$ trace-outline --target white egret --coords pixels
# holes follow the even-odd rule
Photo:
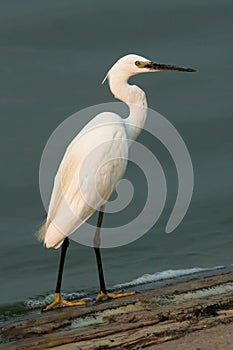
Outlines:
[[[105,284],[99,244],[101,227],[104,211],[104,205],[112,193],[117,182],[122,178],[127,164],[128,140],[135,140],[145,123],[147,112],[147,102],[145,93],[138,86],[129,84],[128,80],[131,76],[147,72],[156,72],[168,70],[187,72],[194,72],[194,69],[156,63],[143,57],[134,54],[130,54],[121,58],[112,66],[107,75],[111,92],[115,97],[128,105],[129,109],[129,114],[128,118],[123,119],[117,114],[110,112],[101,113],[91,120],[85,127],[73,140],[68,147],[65,153],[56,175],[50,202],[47,219],[40,231],[39,235],[47,248],[61,248],[61,255],[54,301],[43,310],[46,311],[59,304],[68,306],[85,304],[84,300],[70,302],[62,299],[60,294],[63,270],[66,253],[69,243],[68,236],[91,216],[96,209],[100,208],[94,243],[94,248],[97,260],[100,288],[96,301],[100,300],[105,297],[116,298],[134,294],[134,292],[116,294],[107,292]],[[93,151],[92,157],[87,156]]]

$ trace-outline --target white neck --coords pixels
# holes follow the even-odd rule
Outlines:
[[[143,127],[145,123],[147,114],[147,103],[146,96],[143,90],[142,90],[137,86],[128,84],[127,80],[129,80],[124,76],[114,75],[109,77],[109,85],[112,92],[115,97],[126,103],[129,107],[130,112],[128,117],[124,120],[126,128],[127,135],[129,139],[136,139]]]

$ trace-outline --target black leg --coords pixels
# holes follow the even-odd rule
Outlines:
[[[100,250],[100,240],[101,242],[100,232],[103,219],[104,211],[104,205],[100,207],[100,208],[96,230],[94,240],[94,249],[96,257],[98,270],[99,280],[100,286],[100,290],[97,296],[95,301],[97,302],[107,297],[107,298],[114,299],[122,297],[134,295],[136,293],[134,292],[130,292],[122,293],[124,292],[114,293],[107,293],[104,277],[102,262]]]
[[[104,211],[104,205],[100,207],[100,209],[98,219],[94,240],[94,249],[96,257],[97,264],[98,270],[99,279],[100,287],[100,292],[104,293],[105,294],[107,293],[106,288],[104,277],[102,262],[100,248],[100,232],[103,219]]]
[[[69,245],[69,241],[68,237],[66,237],[62,244],[61,248],[61,252],[60,259],[59,268],[58,272],[57,281],[55,293],[60,293],[61,289],[62,277],[63,273],[64,265],[67,249]]]
[[[60,294],[61,289],[62,277],[63,273],[64,265],[67,249],[69,245],[69,241],[68,237],[66,237],[63,242],[61,248],[60,262],[59,265],[57,280],[56,288],[53,302],[48,305],[44,308],[43,307],[42,311],[46,311],[50,310],[56,306],[58,305],[69,306],[75,306],[84,305],[87,303],[83,300],[77,301],[72,301],[74,302],[63,300],[61,297],[61,292]]]

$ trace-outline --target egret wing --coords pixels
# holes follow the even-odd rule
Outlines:
[[[121,119],[115,117],[107,119],[99,116],[89,123],[89,128],[85,127],[75,138],[68,147],[59,168],[55,179],[49,207],[48,216],[46,224],[45,243],[47,247],[59,247],[66,236],[70,234],[86,221],[94,212],[97,209],[107,201],[119,179],[123,176],[127,163],[128,146],[124,126]]]

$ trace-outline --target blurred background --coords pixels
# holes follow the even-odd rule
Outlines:
[[[128,53],[136,53],[159,62],[197,68],[196,74],[165,73],[137,76],[131,80],[146,90],[149,106],[163,115],[174,125],[183,138],[190,152],[194,167],[195,185],[192,202],[185,218],[172,235],[165,235],[165,227],[177,194],[177,177],[174,165],[162,146],[145,135],[140,137],[151,147],[158,150],[158,158],[163,166],[168,180],[168,196],[165,209],[160,219],[150,232],[137,241],[127,246],[102,251],[108,287],[129,282],[146,274],[154,275],[161,271],[190,269],[198,267],[205,269],[220,266],[230,267],[233,262],[232,253],[232,132],[233,120],[232,78],[233,68],[232,26],[233,4],[230,0],[192,1],[188,0],[106,1],[63,0],[49,1],[0,1],[0,116],[1,120],[0,137],[1,148],[0,195],[1,206],[0,215],[1,250],[0,281],[1,306],[47,295],[54,290],[59,251],[46,249],[35,239],[35,233],[46,216],[40,197],[38,179],[40,159],[47,140],[56,127],[65,119],[77,111],[95,104],[115,101],[107,85],[100,85],[108,70],[118,58]],[[63,290],[70,291],[98,292],[98,285],[93,249],[72,242],[66,263]],[[139,194],[144,192],[143,184],[137,188]]]

